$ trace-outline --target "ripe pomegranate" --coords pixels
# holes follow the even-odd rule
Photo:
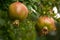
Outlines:
[[[41,28],[41,32],[44,33],[45,31],[45,35],[47,33],[48,35],[48,32],[53,31],[57,30],[56,29],[54,19],[51,17],[46,16],[42,16],[38,18],[37,25],[40,30]]]
[[[15,19],[23,20],[23,19],[27,18],[28,14],[28,9],[27,8],[23,3],[19,2],[16,2],[12,3],[9,7],[9,14],[10,18]]]

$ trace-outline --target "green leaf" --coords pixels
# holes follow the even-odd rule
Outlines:
[[[0,18],[0,24],[1,26],[5,25],[5,20]]]

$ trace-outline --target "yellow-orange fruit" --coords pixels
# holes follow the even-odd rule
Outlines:
[[[10,18],[22,20],[26,19],[28,15],[28,9],[27,8],[23,3],[19,2],[16,2],[12,3],[9,7],[9,14]]]
[[[53,31],[56,30],[55,23],[54,19],[51,17],[46,16],[42,16],[38,18],[37,24],[40,29],[44,29],[42,28],[47,27],[49,31]]]

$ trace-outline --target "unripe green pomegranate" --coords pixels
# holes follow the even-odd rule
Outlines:
[[[51,17],[46,16],[42,16],[38,18],[37,25],[40,30],[40,32],[41,30],[43,34],[45,31],[45,34],[51,31],[55,31],[56,30],[55,23],[54,19]]]
[[[28,14],[28,9],[27,8],[23,3],[19,2],[16,2],[12,3],[9,7],[9,14],[10,18],[14,19],[25,20],[23,19],[27,18]]]

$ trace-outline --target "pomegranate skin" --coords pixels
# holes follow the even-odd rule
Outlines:
[[[28,14],[28,9],[27,8],[23,3],[19,2],[16,2],[12,3],[9,7],[9,14],[10,18],[15,19],[23,20],[27,18]]]
[[[37,24],[40,29],[44,28],[45,27],[49,28],[48,29],[48,31],[55,31],[56,30],[55,23],[54,19],[51,17],[46,16],[42,16],[38,18]]]

